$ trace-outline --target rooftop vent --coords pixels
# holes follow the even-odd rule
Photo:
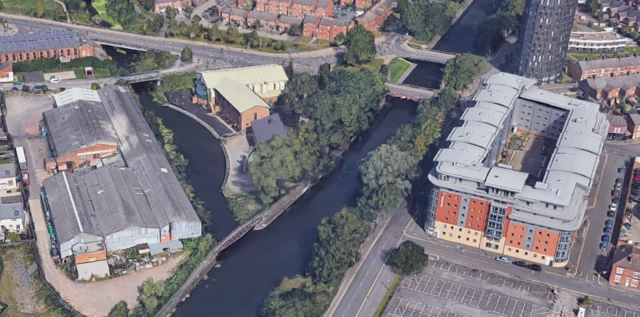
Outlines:
[[[20,213],[19,210],[14,210],[14,217],[18,217]]]

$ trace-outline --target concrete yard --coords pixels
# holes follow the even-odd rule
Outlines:
[[[228,152],[230,169],[229,176],[225,189],[229,194],[242,192],[247,193],[257,191],[250,173],[249,174],[248,166],[244,169],[244,165],[248,163],[250,150],[250,146],[246,134],[238,134],[232,137],[225,139],[225,146]]]
[[[389,304],[386,316],[425,316],[494,316],[498,315],[507,316],[549,316],[554,309],[555,295],[549,287],[518,280],[443,261],[430,261],[429,267],[419,274],[405,278]]]

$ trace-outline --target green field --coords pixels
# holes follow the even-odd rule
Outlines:
[[[361,69],[366,68],[372,71],[373,72],[377,72],[381,69],[380,68],[384,63],[384,59],[373,58],[375,59],[370,60],[368,63],[355,66],[349,66],[337,65],[336,64],[335,69],[343,69],[349,71],[356,72],[360,70]]]
[[[36,16],[36,11],[38,0],[2,0],[2,12],[5,13],[15,14],[29,16]],[[52,0],[42,0],[44,5],[44,12],[42,18],[51,20],[55,20],[56,10],[57,7],[60,7],[59,12],[62,15],[57,19],[60,21],[66,21],[66,15],[64,15],[64,11],[61,6],[61,5]]]
[[[76,68],[73,70],[76,77],[76,79],[85,79],[86,77],[85,73],[83,68]]]
[[[91,4],[93,7],[98,13],[101,18],[112,25],[112,29],[118,30],[122,30],[122,26],[116,21],[109,16],[108,16],[106,8],[106,0],[94,0]]]
[[[111,77],[111,74],[109,70],[107,69],[94,69],[94,76],[97,78],[107,78]]]
[[[396,83],[407,70],[410,66],[410,65],[407,61],[400,59],[394,59],[389,68],[390,75],[390,79],[391,83]]]

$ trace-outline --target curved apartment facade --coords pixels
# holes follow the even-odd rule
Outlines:
[[[454,128],[447,138],[448,144],[439,150],[434,159],[436,165],[427,176],[433,185],[426,215],[425,229],[428,233],[438,238],[546,265],[563,266],[567,263],[575,233],[582,225],[585,211],[609,124],[597,104],[569,98],[538,89],[535,80],[504,73],[500,73],[486,78],[484,85],[474,96],[475,106],[466,109],[461,118],[462,126]],[[517,144],[518,137],[524,140],[521,146]]]

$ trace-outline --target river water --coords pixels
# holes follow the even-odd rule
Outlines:
[[[359,162],[370,152],[385,142],[387,138],[393,135],[401,124],[409,122],[415,111],[415,103],[392,98],[389,105],[378,117],[370,129],[363,136],[363,143],[355,145],[343,155],[344,160],[340,167],[315,186],[287,211],[264,230],[251,232],[220,254],[221,267],[212,270],[208,275],[208,280],[203,280],[191,294],[189,299],[179,306],[173,316],[256,316],[262,303],[272,289],[278,285],[283,277],[303,274],[311,255],[312,246],[317,237],[317,228],[322,218],[330,216],[344,206],[355,206],[359,188],[358,169]],[[153,110],[174,133],[174,141],[189,163],[188,178],[212,215],[212,229],[214,236],[219,237],[232,230],[236,225],[219,189],[225,172],[225,160],[218,141],[205,129],[188,117],[171,109],[154,104],[148,95],[141,94],[141,102],[146,109]]]
[[[264,230],[251,232],[220,254],[219,259],[221,266],[209,272],[207,280],[202,280],[186,301],[177,308],[173,316],[184,317],[204,316],[209,317],[257,316],[261,305],[271,290],[279,284],[283,277],[304,273],[311,254],[312,247],[317,237],[317,227],[322,219],[332,215],[344,206],[355,206],[359,188],[358,165],[365,156],[394,134],[399,126],[410,121],[414,114],[416,103],[390,98],[388,107],[378,116],[370,129],[363,134],[362,144],[356,144],[344,154],[344,161],[338,169],[324,178],[282,215]],[[174,133],[174,140],[183,155],[189,160],[188,177],[206,208],[212,215],[212,224],[209,230],[218,240],[237,226],[220,190],[226,169],[224,155],[219,142],[205,129],[188,117],[171,109],[155,104],[148,95],[140,94],[143,106],[154,111]],[[436,45],[436,49],[459,53],[472,51],[478,24],[491,12],[492,0],[475,0],[461,20]],[[418,62],[418,66],[404,83],[438,89],[442,73],[442,65]]]

